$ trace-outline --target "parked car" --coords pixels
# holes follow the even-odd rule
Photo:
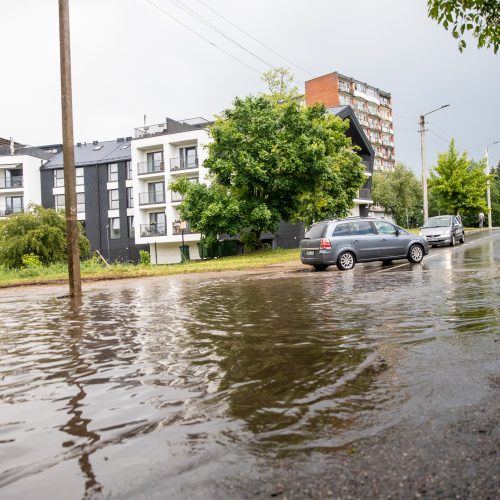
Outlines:
[[[464,229],[463,226],[456,216],[450,215],[442,215],[429,218],[421,229],[420,235],[426,238],[431,246],[444,245],[454,246],[457,242],[464,243],[465,239]]]
[[[420,263],[429,250],[429,244],[425,238],[412,234],[401,228],[382,219],[365,217],[354,217],[338,220],[327,220],[313,224],[306,233],[300,244],[302,264],[313,266],[318,271],[324,270],[329,266],[335,264],[341,270],[348,270],[353,268],[357,262],[381,261],[390,261],[398,259],[407,259],[413,263]]]

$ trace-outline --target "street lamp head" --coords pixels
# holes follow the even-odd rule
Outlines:
[[[500,139],[498,140],[497,140],[487,145],[486,148],[487,149],[491,146],[495,144],[500,143]]]

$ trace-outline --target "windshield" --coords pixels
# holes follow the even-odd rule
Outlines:
[[[431,217],[423,227],[426,228],[443,227],[447,227],[451,225],[451,217],[449,216],[441,216],[437,217]]]
[[[321,238],[325,229],[326,225],[325,223],[317,223],[310,227],[308,231],[306,232],[305,237],[307,239],[312,239]]]

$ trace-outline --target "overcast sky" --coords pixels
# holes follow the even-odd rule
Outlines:
[[[270,68],[266,64],[291,68],[301,89],[305,80],[335,71],[355,78],[392,93],[395,131],[396,158],[420,173],[419,115],[445,104],[452,106],[429,116],[428,165],[435,164],[437,153],[446,150],[451,136],[455,137],[458,147],[477,159],[483,156],[486,144],[500,139],[500,58],[487,49],[478,50],[473,40],[461,55],[451,34],[426,17],[426,0],[203,0],[100,0],[70,0],[74,118],[74,141],[106,140],[132,135],[134,127],[142,126],[145,113],[149,124],[162,122],[166,116],[177,119],[201,116],[209,119],[231,104],[234,97],[258,93],[265,90],[259,75]],[[33,145],[61,143],[58,11],[58,0],[3,0],[0,42],[2,49],[0,136]],[[216,15],[207,5],[294,64],[282,59]],[[216,32],[175,5],[181,1],[220,31]],[[500,159],[500,144],[490,147],[490,164],[495,165]],[[152,2],[212,43],[202,39],[154,7]],[[228,40],[220,32],[233,39],[246,50]],[[222,50],[230,53],[242,63],[226,55]]]

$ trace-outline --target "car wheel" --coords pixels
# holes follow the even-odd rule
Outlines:
[[[424,255],[424,251],[422,247],[422,246],[415,244],[410,247],[408,255],[408,260],[413,263],[420,263],[423,259]]]
[[[337,267],[341,270],[349,270],[353,268],[355,264],[355,257],[353,253],[348,251],[341,253],[338,258],[337,263]]]
[[[461,238],[459,240],[460,244],[466,243],[465,242],[465,235],[466,234],[462,233]]]
[[[456,243],[455,236],[456,235],[452,235],[451,237],[450,246],[453,247],[454,247]]]
[[[328,265],[320,264],[322,265],[313,265],[314,270],[317,271],[325,271],[327,269]]]

